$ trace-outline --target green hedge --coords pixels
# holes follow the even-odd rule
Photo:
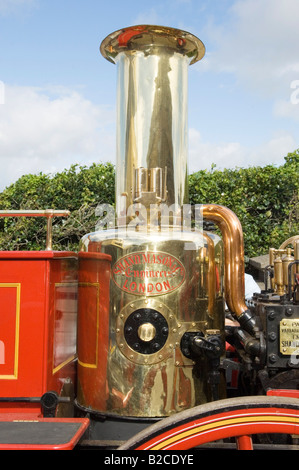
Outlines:
[[[220,171],[213,168],[209,171],[205,170],[194,173],[189,176],[189,189],[191,204],[211,203],[220,204],[228,207],[236,213],[243,227],[245,246],[245,256],[250,257],[267,253],[270,246],[276,247],[287,238],[299,232],[299,149],[285,157],[284,165],[277,167],[273,166],[229,169]],[[83,235],[94,230],[96,221],[95,208],[100,203],[114,204],[114,194],[115,174],[113,164],[94,164],[89,167],[74,165],[70,168],[54,175],[40,173],[36,175],[25,175],[4,190],[0,195],[0,209],[67,209],[71,211],[71,216],[65,219],[54,219],[53,229],[54,249],[70,249],[77,250],[79,241]],[[44,249],[46,236],[45,220],[26,218],[0,218],[0,250],[9,250]]]
[[[278,247],[285,239],[299,233],[299,149],[285,157],[285,164],[278,167],[270,165],[263,167],[254,167],[220,171],[200,171],[191,175],[189,181],[190,202],[193,204],[208,203],[220,204],[229,208],[235,212],[242,225],[244,234],[245,256],[252,257],[267,253],[269,247]]]
[[[26,210],[49,209],[69,210],[72,214],[67,218],[53,218],[53,248],[60,250],[77,250],[80,239],[84,234],[94,231],[96,222],[95,211],[96,206],[101,203],[114,204],[114,195],[115,173],[113,164],[94,164],[89,167],[73,165],[68,169],[54,175],[40,173],[36,175],[29,174],[23,176],[3,191],[0,195],[0,206],[1,210],[21,209]],[[39,250],[45,248],[46,232],[46,223],[44,218],[20,218],[0,218],[0,250]]]

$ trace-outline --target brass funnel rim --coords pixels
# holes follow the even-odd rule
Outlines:
[[[116,31],[108,35],[102,42],[100,48],[101,53],[109,62],[116,63],[116,59],[119,53],[123,51],[145,51],[149,54],[151,49],[155,49],[158,47],[163,47],[169,50],[180,53],[190,58],[190,65],[202,59],[205,54],[205,47],[201,40],[188,32],[182,30],[169,27],[152,25],[134,25]]]

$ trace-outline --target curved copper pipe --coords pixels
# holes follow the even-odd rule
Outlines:
[[[225,268],[225,296],[228,307],[239,319],[243,313],[248,311],[245,301],[245,284],[244,251],[243,232],[241,224],[236,214],[224,206],[212,204],[202,204],[202,216],[216,223],[222,234],[224,246]]]
[[[205,239],[207,244],[208,258],[208,310],[210,315],[214,315],[215,302],[216,292],[216,285],[215,262],[214,264],[215,257],[215,253],[214,244],[209,236],[204,233],[202,234]]]

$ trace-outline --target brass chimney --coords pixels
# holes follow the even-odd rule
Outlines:
[[[176,29],[157,26],[142,25],[123,29],[110,35],[102,42],[100,50],[104,57],[118,66],[117,96],[117,143],[116,188],[117,213],[137,202],[143,205],[165,203],[169,206],[174,204],[179,207],[188,202],[187,171],[188,143],[187,109],[188,91],[188,66],[204,57],[205,47],[201,41],[189,33]]]

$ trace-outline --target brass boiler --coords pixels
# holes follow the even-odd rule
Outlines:
[[[82,408],[104,415],[145,418],[163,417],[212,400],[207,378],[207,363],[203,360],[195,361],[183,354],[181,344],[185,332],[201,332],[204,338],[216,332],[224,340],[224,286],[231,310],[241,317],[246,309],[244,302],[244,278],[242,229],[233,213],[225,208],[212,205],[202,206],[195,227],[191,226],[188,209],[187,164],[188,144],[187,131],[187,68],[204,56],[205,48],[198,38],[181,30],[156,26],[142,25],[123,29],[110,35],[102,42],[100,50],[104,57],[118,66],[116,197],[116,223],[114,227],[88,234],[81,240],[81,251],[96,259],[98,252],[107,255],[111,258],[110,288],[102,292],[109,304],[109,326],[99,301],[93,337],[108,329],[105,342],[101,339],[102,360],[94,361],[92,367],[81,359],[81,350],[86,352],[87,343],[95,344],[85,334],[85,341],[79,330],[78,357],[78,403]],[[224,236],[225,254],[222,239],[214,233],[205,232],[202,228],[202,216],[209,218],[218,224]],[[80,302],[80,288],[79,284],[79,324],[84,331],[92,331],[90,324],[85,328],[91,306]],[[98,282],[103,271],[100,260],[93,260],[93,272],[98,272],[93,281]],[[79,269],[82,290],[89,283]]]

